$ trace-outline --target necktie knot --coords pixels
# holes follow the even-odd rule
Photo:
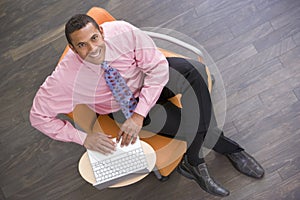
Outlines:
[[[105,60],[101,65],[101,67],[105,70],[109,70],[111,68]]]

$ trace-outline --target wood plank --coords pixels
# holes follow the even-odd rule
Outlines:
[[[245,88],[250,87],[250,85],[254,84],[264,78],[279,70],[283,68],[282,64],[278,58],[275,58],[269,61],[268,61],[259,67],[245,73],[240,76],[239,80],[234,81],[230,82],[226,82],[226,92],[227,96],[229,96],[236,92],[237,92],[244,89]]]
[[[220,70],[224,71],[235,65],[237,65],[247,59],[255,55],[257,52],[255,48],[252,44],[250,44],[236,51],[233,51],[233,53],[217,61],[216,64]]]
[[[261,100],[257,97],[259,96],[254,96],[246,100],[241,103],[236,103],[234,102],[236,98],[232,98],[234,99],[229,103],[234,104],[235,104],[235,106],[230,108],[227,108],[227,114],[226,116],[229,121],[233,121],[233,120],[241,118],[248,115],[249,111],[257,110],[262,108],[263,104],[262,106]]]
[[[292,72],[290,73],[296,74],[300,73],[299,62],[300,64],[300,48],[299,46],[293,49],[292,49],[281,56],[279,57],[284,66],[286,70]]]
[[[242,119],[238,119],[234,120],[234,123],[239,132],[244,131],[248,131],[252,128],[254,127],[258,127],[258,130],[254,130],[252,131],[261,133],[268,130],[281,126],[283,126],[281,128],[285,129],[288,124],[289,126],[289,120],[294,120],[297,115],[299,111],[299,101],[297,101],[297,102],[291,105],[287,106],[287,108],[282,108],[282,110],[285,110],[294,109],[294,114],[293,112],[283,113],[279,110],[277,110],[271,115],[258,115],[257,119],[255,116],[256,112],[252,115],[247,116],[252,118],[251,119],[250,121],[248,117],[248,124],[247,121],[247,117],[246,117]],[[288,123],[284,125],[286,126],[281,125],[282,122]],[[285,119],[284,121],[282,120]]]
[[[254,149],[251,145],[252,144],[245,144],[246,149],[248,149],[255,152],[254,156],[263,164],[266,163],[266,166],[270,166],[270,163],[280,163],[284,162],[285,159],[293,158],[295,158],[295,154],[291,154],[291,151],[294,151],[299,150],[299,144],[297,147],[297,142],[299,142],[299,128],[294,127],[293,124],[297,122],[295,121],[300,119],[298,117],[291,121],[291,123],[286,125],[286,133],[288,129],[290,131],[287,133],[287,140],[286,138],[278,137],[272,141],[268,144],[266,140],[265,149],[263,144],[260,148],[258,148]],[[255,131],[258,133],[256,134],[267,132],[265,131],[272,130],[272,128],[263,127],[264,130],[259,131]],[[284,131],[284,127],[280,127],[282,132],[283,129]],[[262,129],[261,127],[257,126],[257,129],[261,128]],[[284,158],[284,159],[280,159],[280,158]],[[258,137],[257,142],[259,139]],[[287,123],[289,122],[284,122]],[[254,141],[253,144],[255,143]]]
[[[262,127],[258,124],[252,128],[239,132],[239,135],[234,138],[237,141],[243,146],[244,146],[246,150],[255,155],[258,160],[265,166],[266,170],[271,172],[270,168],[274,170],[274,165],[278,167],[278,163],[283,163],[285,159],[295,158],[295,154],[289,154],[290,151],[292,151],[292,148],[297,149],[295,142],[290,142],[291,138],[297,141],[299,139],[294,136],[300,133],[296,128],[294,124],[300,118],[298,117],[290,122],[285,122],[285,126],[280,126],[276,125],[276,121],[272,123],[264,119],[261,120],[264,122],[268,122],[268,126]],[[282,134],[285,134],[288,139],[282,139]],[[285,158],[281,160],[279,157]],[[274,118],[270,117],[268,118],[272,119]],[[250,140],[252,142],[246,142]],[[282,146],[285,144],[286,146]]]
[[[292,36],[292,37],[297,46],[299,46],[300,44],[300,32],[296,33]]]
[[[273,4],[281,0],[257,0],[255,1],[254,2],[256,7],[261,10],[267,8]]]
[[[284,44],[292,44],[294,43],[290,43],[291,37],[288,38],[284,40],[283,40],[269,48],[259,53],[258,54],[247,59],[244,62],[240,63],[236,66],[234,66],[223,72],[222,73],[224,80],[225,84],[228,83],[238,80],[240,76],[246,73],[259,67],[269,61],[281,55],[282,55],[295,47],[295,45],[287,46]]]
[[[207,27],[206,27],[204,31],[197,31],[195,34],[194,38],[197,38],[208,52],[209,52],[215,49],[229,41],[233,39],[234,37],[229,29],[223,22],[218,25],[214,24],[213,24]]]
[[[238,199],[245,199],[249,196],[253,194],[262,192],[268,190],[272,190],[272,183],[281,181],[281,179],[277,172],[273,172],[275,173],[266,173],[266,178],[265,178],[261,180],[252,181],[247,177],[237,177],[231,180],[230,182],[226,183],[227,187],[231,190],[231,193],[228,199],[233,199],[231,200]]]
[[[275,18],[270,20],[271,23],[273,28],[276,30],[283,27],[287,25],[298,21],[299,23],[299,19],[300,15],[299,16],[300,10],[300,5],[298,1],[297,4],[293,5],[296,6],[292,8]],[[291,19],[297,19],[295,20],[289,20]]]
[[[290,0],[285,2],[287,3],[277,2],[273,3],[274,1],[269,6],[262,8],[257,9],[256,12],[254,12],[252,16],[232,26],[231,29],[234,35],[238,36],[252,30],[253,29],[262,24],[267,22],[267,21],[271,20],[276,17],[281,15],[283,13],[287,12],[291,9],[295,8],[299,5],[299,1]]]
[[[45,46],[61,37],[63,35],[64,31],[64,25],[62,25],[62,26],[42,35],[40,37],[36,38],[28,43],[26,43],[16,48],[11,50],[8,52],[9,54],[12,58],[15,61],[21,58],[26,56],[31,53],[39,49],[44,46]]]
[[[5,197],[3,192],[1,188],[0,189],[0,198],[1,200],[5,200]]]
[[[265,199],[284,200],[294,200],[299,199],[300,195],[299,190],[299,183],[300,175],[298,174],[286,181],[280,182],[273,186],[277,188],[276,190],[267,190],[260,193],[255,193],[253,194],[246,198],[250,200],[253,199]]]
[[[227,105],[228,109],[230,109],[234,107],[234,106],[243,102],[249,98],[253,97],[261,93],[262,92],[267,90],[273,86],[278,84],[288,79],[288,78],[290,74],[288,73],[284,70],[281,69],[277,71],[253,83],[246,87],[241,90],[237,91],[234,93],[227,97]],[[277,79],[273,78],[277,76]]]
[[[300,99],[300,87],[298,87],[293,90],[293,91],[296,96],[298,99],[299,101]]]
[[[195,0],[187,2],[183,4],[178,0],[168,0],[158,3],[155,2],[155,0],[147,1],[141,4],[138,0],[129,2],[131,3],[127,5],[120,2],[114,1],[109,4],[106,8],[114,14],[117,19],[124,19],[130,22],[139,27],[154,27],[159,26],[165,22],[181,14],[185,11],[193,8],[195,3],[202,3]],[[148,10],[156,10],[157,13],[161,13],[158,15],[152,15],[154,14]],[[173,12],[166,12],[171,7]],[[119,12],[120,5],[122,8],[122,12]],[[175,3],[177,5],[174,8]],[[138,18],[135,16],[140,16]],[[118,10],[118,12],[114,11]]]
[[[213,23],[224,18],[225,17],[229,16],[242,8],[250,2],[248,0],[242,1],[235,1],[237,0],[229,1],[217,1],[213,0],[215,1],[207,1],[204,3],[196,7],[197,14],[199,17],[200,22],[201,20],[201,24],[199,24],[198,28],[201,29],[208,26]]]
[[[278,171],[283,180],[285,180],[295,175],[299,174],[300,169],[299,168],[300,156],[297,157],[292,159],[285,159],[286,162],[285,162],[284,166],[279,169]]]
[[[273,31],[273,30],[270,23],[266,21],[266,23],[256,27],[250,31],[245,33],[222,45],[217,48],[210,51],[210,55],[217,61],[220,59],[225,57],[231,54],[245,46],[249,45],[256,40],[268,34]]]
[[[298,100],[293,91],[292,87],[290,86],[288,81],[284,81],[276,85],[275,83],[274,86],[274,87],[267,90],[259,94],[259,96],[263,103],[267,108],[271,110],[274,109],[281,109],[292,104],[297,102]]]
[[[254,45],[258,52],[260,52],[265,49],[273,45],[273,44],[285,39],[300,31],[300,21],[292,21],[292,22],[278,29],[259,39],[254,42]],[[288,42],[290,42],[291,43],[296,43],[292,40]],[[285,45],[294,45],[292,44],[288,44],[288,43]]]

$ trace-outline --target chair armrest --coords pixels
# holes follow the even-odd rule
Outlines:
[[[167,41],[177,45],[186,49],[198,55],[198,59],[202,64],[203,62],[203,54],[201,50],[185,42],[171,36],[165,34],[152,32],[150,31],[143,31],[152,38],[155,38]],[[208,88],[211,94],[212,88],[212,81],[211,74],[207,66],[205,67],[208,78]],[[181,105],[178,107],[182,107]]]
[[[202,51],[194,46],[191,45],[178,39],[164,34],[152,32],[150,31],[144,31],[146,34],[153,38],[156,38],[171,42],[172,43],[180,46],[184,48],[193,52],[199,56],[203,58],[203,54]]]

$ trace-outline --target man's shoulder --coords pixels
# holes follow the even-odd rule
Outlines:
[[[69,49],[65,56],[61,59],[61,61],[57,64],[56,69],[62,71],[67,71],[71,72],[76,71],[77,67],[80,65],[80,61],[77,57],[75,53],[70,49]]]
[[[128,22],[120,20],[118,20],[116,21],[106,22],[100,25],[104,30],[107,35],[118,34],[130,31],[137,29],[136,27]]]
[[[99,26],[111,27],[115,27],[113,26],[117,27],[122,26],[132,28],[135,26],[130,23],[126,21],[122,20],[116,20],[114,21],[105,22]]]
[[[60,86],[67,85],[72,82],[74,78],[76,75],[77,69],[76,69],[78,65],[77,63],[76,56],[70,49],[67,54],[64,57],[57,65],[52,73],[46,80],[47,81],[52,83],[52,84]]]

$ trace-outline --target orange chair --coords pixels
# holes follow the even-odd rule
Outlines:
[[[142,130],[139,135],[141,139],[151,145],[155,151],[156,155],[156,167],[154,170],[155,175],[162,181],[167,179],[169,175],[178,165],[187,149],[187,145],[185,141],[174,139],[169,138],[146,131]],[[100,115],[96,120],[96,114],[92,111],[85,105],[77,105],[72,113],[69,113],[68,116],[73,119],[75,123],[81,128],[87,132],[103,131],[104,133],[109,134],[116,136],[119,131],[119,125],[107,115]],[[107,11],[98,7],[94,7],[89,10],[87,14],[93,18],[99,24],[106,22],[116,20]],[[159,50],[167,57],[183,57],[183,56],[160,48]],[[181,107],[180,100],[180,93],[174,97],[169,100],[179,107]],[[208,83],[209,89],[211,92],[212,83],[210,74],[208,68],[206,70],[208,77]],[[157,34],[150,32],[146,32],[151,36],[160,38],[160,35],[155,35]],[[60,59],[62,59],[69,49],[68,45],[64,51]],[[163,35],[170,41],[173,42],[171,37]],[[202,57],[199,55],[199,61],[202,61]],[[202,52],[195,52],[199,54]]]

